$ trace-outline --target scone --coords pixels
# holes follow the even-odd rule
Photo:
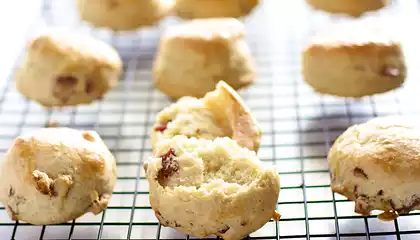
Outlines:
[[[116,182],[116,164],[113,156],[96,132],[90,131],[82,131],[66,128],[46,128],[18,137],[3,158],[0,173],[0,200],[4,205],[10,217],[14,220],[21,220],[35,225],[58,224],[72,220],[88,212],[98,214],[106,208]]]
[[[153,25],[167,15],[173,5],[164,0],[77,0],[77,8],[81,19],[97,27],[103,27],[111,29],[115,31],[127,31],[134,30],[140,27],[149,26]]]
[[[256,79],[255,64],[247,44],[244,39],[244,27],[241,22],[233,18],[219,18],[217,19],[196,19],[180,25],[169,28],[161,39],[160,46],[153,67],[153,73],[154,83],[157,88],[170,97],[177,98],[185,96],[200,97],[204,96],[208,92],[214,90],[215,86],[220,80],[224,80],[232,87],[237,90],[248,85]]]
[[[359,17],[363,14],[367,12],[375,11],[385,7],[389,4],[390,0],[306,0],[306,2],[314,8],[317,9],[323,10],[330,13],[347,14],[354,17]]]
[[[302,64],[304,80],[316,91],[320,93],[345,97],[354,97],[356,98],[386,92],[399,87],[403,84],[406,76],[406,66],[403,52],[399,41],[371,22],[367,23],[361,22],[338,23],[330,26],[316,34],[312,40],[304,50]]]
[[[176,0],[174,7],[174,13],[178,16],[185,19],[206,18],[232,17],[237,18],[245,16],[251,13],[254,8],[259,4],[259,0]]]
[[[208,93],[201,99],[190,97],[184,97],[163,110],[157,115],[155,124],[152,133],[152,148],[161,140],[171,138],[177,135],[184,135],[188,137],[192,137],[208,139],[212,140],[218,137],[229,137],[235,140],[240,146],[245,147],[251,150],[258,151],[260,144],[261,134],[261,130],[256,120],[239,95],[230,87],[225,82],[221,81],[217,85],[215,90]]]
[[[279,175],[273,170],[263,167],[255,152],[239,146],[236,142],[229,138],[217,138],[213,140],[190,138],[180,135],[170,139],[166,139],[158,143],[157,147],[144,166],[149,184],[150,202],[156,216],[162,225],[174,228],[182,232],[200,237],[205,237],[212,234],[219,236],[226,240],[239,240],[261,227],[273,217],[277,218],[276,208],[280,187]]]
[[[27,48],[26,56],[15,74],[16,86],[19,91],[26,97],[37,102],[46,107],[59,107],[90,103],[95,100],[103,97],[105,93],[117,85],[122,69],[122,62],[117,52],[110,46],[103,42],[88,36],[69,32],[62,29],[53,29],[39,35],[30,42]]]
[[[391,118],[378,118],[362,124],[355,125],[346,130],[334,143],[328,155],[328,161],[332,179],[331,184],[332,190],[345,196],[355,202],[355,212],[364,215],[369,215],[372,210],[380,210],[385,211],[378,217],[383,220],[393,220],[400,214],[420,209],[420,191],[419,187],[420,175],[420,128]]]

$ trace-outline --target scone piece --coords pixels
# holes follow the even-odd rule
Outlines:
[[[182,232],[200,237],[205,237],[212,234],[219,236],[226,240],[239,240],[261,227],[273,217],[279,217],[275,211],[277,203],[280,187],[279,175],[273,170],[264,168],[254,152],[240,146],[230,138],[219,138],[212,140],[189,138],[181,135],[159,142],[151,157],[144,166],[149,184],[150,198],[150,203],[157,217],[162,225],[172,227]]]
[[[209,18],[232,17],[237,18],[245,16],[251,13],[254,8],[259,4],[259,0],[176,0],[175,2],[174,11],[176,15],[180,17],[186,19],[205,18]]]
[[[162,38],[156,59],[154,63],[153,70],[154,83],[157,88],[170,97],[177,98],[184,96],[202,97],[208,92],[214,90],[215,86],[220,80],[224,80],[232,87],[237,90],[250,84],[255,80],[255,64],[252,58],[250,50],[244,39],[244,27],[241,22],[233,18],[219,18],[215,19],[196,19],[180,25],[169,28]]]
[[[314,90],[320,93],[345,97],[361,97],[389,91],[402,85],[406,76],[406,68],[405,61],[400,42],[393,37],[387,34],[385,30],[371,22],[366,23],[362,22],[339,23],[330,26],[316,34],[312,40],[304,50],[303,55],[303,75],[306,82],[314,88]]]
[[[105,27],[117,31],[127,31],[134,30],[140,27],[149,26],[153,25],[167,15],[171,9],[173,4],[169,3],[164,0],[77,0],[77,8],[81,19],[97,27]]]
[[[306,0],[308,4],[312,6],[315,9],[319,9],[331,13],[343,14],[347,14],[354,17],[359,17],[363,14],[367,12],[375,11],[385,7],[389,4],[390,0]]]
[[[221,80],[217,85],[215,90],[206,94],[204,98],[200,99],[189,97],[184,97],[161,111],[157,116],[155,125],[154,125],[151,138],[153,148],[160,140],[171,138],[177,135],[184,135],[188,137],[192,137],[208,139],[212,140],[218,137],[229,137],[235,140],[240,146],[245,147],[251,150],[258,151],[260,144],[261,134],[261,130],[256,120],[239,95],[229,86]]]
[[[122,69],[122,62],[117,52],[110,46],[103,42],[88,36],[69,32],[62,29],[52,29],[45,33],[39,35],[30,42],[27,48],[27,53],[23,61],[17,71],[15,76],[17,89],[25,96],[30,99],[38,102],[45,107],[59,107],[90,103],[95,100],[103,97],[106,92],[117,85]]]
[[[328,160],[332,179],[331,184],[332,190],[345,196],[349,199],[355,201],[355,212],[364,215],[369,215],[372,210],[380,210],[385,211],[377,217],[383,220],[393,220],[401,214],[420,209],[420,190],[419,186],[420,176],[420,129],[397,119],[387,118],[378,118],[362,124],[355,125],[346,130],[334,143],[328,155]]]
[[[3,158],[0,173],[0,200],[4,205],[10,217],[14,220],[21,220],[35,225],[58,224],[72,220],[88,212],[98,214],[106,208],[116,182],[116,166],[114,158],[97,133],[93,131],[82,131],[66,128],[45,128],[17,138]]]

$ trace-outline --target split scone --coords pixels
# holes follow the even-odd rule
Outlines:
[[[90,131],[82,131],[66,128],[45,128],[17,138],[3,158],[0,173],[0,200],[4,205],[10,217],[14,220],[21,220],[35,225],[58,224],[72,220],[88,212],[98,214],[107,207],[116,183],[116,164],[113,156],[96,132]]]
[[[201,99],[190,97],[184,97],[161,111],[157,116],[156,122],[153,128],[151,140],[153,148],[160,140],[171,138],[177,135],[184,135],[188,137],[192,137],[208,139],[214,139],[218,137],[229,137],[235,140],[240,146],[245,147],[251,150],[258,151],[260,144],[261,134],[261,130],[252,114],[239,95],[230,87],[225,82],[221,81],[217,85],[215,90],[208,93]]]
[[[247,15],[251,13],[255,7],[259,4],[260,0],[176,0],[174,7],[174,13],[178,16],[185,19],[206,18],[231,17],[239,18]]]
[[[420,192],[419,188],[420,174],[420,129],[395,118],[378,118],[362,124],[355,125],[346,130],[334,143],[328,155],[329,166],[332,179],[331,184],[332,190],[345,196],[349,199],[355,201],[355,212],[364,215],[369,215],[372,210],[380,210],[385,211],[377,217],[383,220],[393,220],[400,214],[420,209]]]
[[[241,22],[233,18],[217,18],[215,19],[200,19],[192,20],[177,26],[170,27],[162,37],[156,59],[154,60],[153,73],[154,85],[161,91],[168,96],[174,98],[179,98],[185,96],[202,97],[208,92],[214,90],[215,86],[220,80],[224,80],[233,88],[237,90],[250,84],[255,81],[256,75],[255,64],[248,46],[244,38],[245,31],[244,26]]]
[[[77,8],[81,19],[97,27],[104,27],[116,31],[126,31],[135,30],[141,27],[154,25],[156,23],[169,13],[173,5],[164,0],[88,0],[77,0]]]
[[[122,69],[122,61],[115,49],[103,42],[86,35],[72,33],[66,30],[60,29],[51,29],[45,33],[41,34],[32,40],[28,45],[26,55],[15,75],[16,85],[17,89],[26,97],[37,102],[46,107],[59,107],[90,103],[95,100],[103,97],[107,92],[118,84],[119,79]]]
[[[372,22],[361,22],[353,22],[333,24],[318,32],[313,38],[303,52],[302,68],[304,80],[316,91],[323,94],[357,98],[380,93],[386,92],[401,86],[406,78],[406,68],[405,61],[400,42],[390,35],[378,25],[376,25]]]
[[[239,146],[236,142],[229,138],[217,138],[213,140],[190,138],[183,136],[176,136],[173,138],[164,140],[159,142],[153,153],[152,157],[146,162],[144,166],[149,184],[150,198],[150,203],[157,217],[162,225],[172,227],[182,232],[200,237],[205,237],[212,234],[219,236],[226,240],[239,240],[260,228],[272,218],[279,218],[276,209],[280,187],[279,175],[273,170],[265,168],[257,157],[255,152]]]
[[[354,17],[359,17],[366,12],[370,12],[378,10],[383,8],[388,5],[392,1],[388,0],[305,0],[309,5],[315,9],[319,9],[330,13],[339,14],[347,14]]]

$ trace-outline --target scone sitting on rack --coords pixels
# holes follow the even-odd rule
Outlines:
[[[174,7],[174,13],[178,16],[185,19],[206,18],[230,17],[234,17],[236,18],[245,16],[251,13],[254,8],[259,4],[259,0],[176,0]]]
[[[82,131],[66,128],[45,128],[17,138],[3,158],[0,174],[0,200],[4,205],[10,217],[14,220],[20,220],[37,225],[55,224],[62,223],[72,220],[88,212],[98,214],[106,208],[116,182],[116,164],[113,156],[96,132],[90,131]]]
[[[77,8],[81,19],[97,27],[103,27],[111,29],[115,31],[127,31],[134,30],[140,27],[149,26],[153,25],[167,15],[171,9],[173,4],[169,3],[164,0],[84,0],[77,0]]]
[[[360,22],[341,23],[332,25],[318,32],[312,40],[304,50],[302,64],[304,80],[315,89],[314,90],[320,93],[345,97],[361,97],[386,92],[401,86],[406,78],[406,67],[403,52],[399,41],[387,34],[386,30],[370,22]]]
[[[192,137],[208,139],[212,140],[218,137],[229,137],[235,140],[240,146],[245,147],[251,150],[258,151],[260,145],[261,131],[256,120],[239,95],[230,87],[225,82],[221,81],[217,85],[215,90],[208,93],[201,99],[190,97],[184,97],[161,111],[157,116],[155,125],[153,127],[152,138],[152,148],[163,139],[171,138],[177,135],[184,135],[188,137]]]
[[[31,41],[27,49],[26,56],[17,71],[15,76],[17,89],[26,97],[37,102],[46,107],[59,107],[90,103],[95,100],[103,97],[106,92],[117,85],[122,69],[122,61],[116,51],[110,46],[103,42],[86,35],[72,33],[62,29],[52,29],[45,33],[39,35]]]
[[[249,48],[244,39],[245,30],[243,24],[239,21],[233,18],[218,18],[216,19],[196,19],[180,25],[169,28],[162,38],[158,52],[154,63],[153,70],[154,83],[157,88],[170,97],[177,98],[184,96],[202,97],[208,92],[214,90],[215,86],[220,80],[225,80],[233,89],[238,89],[246,86],[252,83],[256,79],[255,65]]]
[[[391,0],[305,0],[309,5],[315,9],[323,10],[330,13],[339,14],[347,14],[354,17],[359,17],[363,14],[367,12],[375,11],[383,8],[389,4]]]
[[[263,167],[255,152],[239,146],[236,142],[229,138],[217,138],[213,140],[190,138],[183,136],[177,136],[159,142],[153,153],[153,157],[149,158],[144,166],[149,184],[150,198],[150,203],[157,217],[162,225],[172,227],[182,232],[200,237],[205,237],[212,234],[219,236],[226,240],[239,240],[261,227],[272,218],[280,218],[276,210],[280,187],[279,175],[273,170]]]
[[[400,214],[420,209],[420,191],[419,187],[420,177],[420,128],[411,125],[401,120],[390,118],[378,118],[362,124],[355,125],[346,130],[334,143],[328,155],[329,165],[332,179],[331,184],[332,190],[345,196],[349,199],[355,201],[355,212],[368,216],[372,210],[380,210],[385,211],[377,217],[383,220],[393,220]]]

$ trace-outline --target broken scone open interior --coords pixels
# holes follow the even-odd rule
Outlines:
[[[226,239],[237,239],[245,236],[261,227],[272,218],[278,220],[279,215],[276,211],[277,201],[280,189],[280,179],[277,173],[272,169],[265,167],[257,157],[255,152],[239,146],[236,142],[227,137],[211,140],[192,138],[180,135],[172,138],[163,140],[158,143],[152,157],[145,163],[144,167],[149,184],[151,205],[155,212],[157,217],[163,225],[173,227],[186,233],[200,237],[204,237],[210,234],[215,234]],[[246,203],[253,200],[252,206],[248,207]],[[174,214],[183,209],[183,213]],[[168,202],[174,203],[170,208]]]
[[[220,81],[217,85],[215,90],[208,93],[201,99],[190,97],[184,97],[180,99],[175,103],[160,112],[157,118],[157,123],[153,126],[152,142],[152,146],[162,139],[170,138],[179,135],[184,135],[188,137],[193,137],[209,139],[213,139],[217,137],[229,137],[237,141],[239,145],[258,152],[260,143],[261,131],[256,120],[250,111],[236,91],[223,81]]]

